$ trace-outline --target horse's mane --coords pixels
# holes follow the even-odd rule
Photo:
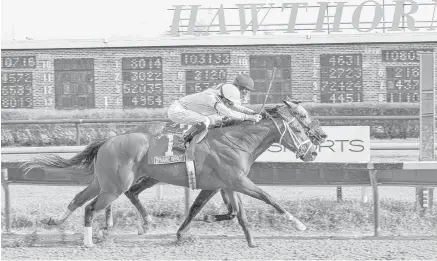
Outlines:
[[[260,113],[262,117],[262,119],[268,119],[271,117],[275,118],[278,116],[277,112],[279,108],[280,108],[285,105],[278,105],[276,106],[263,108],[262,112]],[[241,122],[243,121],[227,119],[229,120],[225,120],[223,123],[211,126],[211,128],[215,128],[226,127],[237,125],[243,123]]]

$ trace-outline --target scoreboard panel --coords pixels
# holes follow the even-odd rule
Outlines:
[[[420,67],[419,65],[421,52],[433,52],[433,49],[393,49],[391,50],[382,50],[382,61],[390,64],[386,66],[386,102],[420,102]],[[400,63],[406,64],[408,65],[395,65]]]
[[[386,66],[386,75],[387,97],[387,102],[420,102],[420,66]]]
[[[36,66],[36,60],[35,56],[17,56],[5,57],[1,57],[2,68],[35,68]]]
[[[1,108],[6,109],[32,108],[33,108],[33,89],[32,82],[33,78],[32,72],[2,72],[1,75],[2,79],[1,92]]]
[[[291,55],[250,55],[250,75],[254,82],[254,91],[250,93],[250,104],[261,104],[264,102],[272,76],[273,70],[273,66],[277,68],[275,79],[270,90],[267,100],[267,103],[281,103],[287,96],[291,96],[292,92],[291,83]]]
[[[197,69],[193,70],[186,70],[186,95],[200,92],[209,88],[213,88],[222,83],[226,83],[227,77],[227,69]]]
[[[122,89],[123,107],[126,108],[163,108],[163,66],[162,57],[157,56],[155,57],[144,57],[122,58],[122,79],[123,85]]]
[[[362,54],[320,54],[320,77],[321,103],[335,103],[358,102],[363,102],[363,84],[362,61]]]
[[[90,58],[75,58],[71,59],[54,59],[55,73],[55,109],[78,109],[95,108],[94,76],[94,59]]]
[[[229,65],[230,63],[230,53],[182,53],[181,58],[181,63],[183,66],[192,65]]]

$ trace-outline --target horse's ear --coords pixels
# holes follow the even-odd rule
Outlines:
[[[285,104],[291,106],[292,104],[296,104],[297,105],[301,103],[301,101],[295,101],[291,99],[287,96],[286,95],[286,100],[283,101]]]

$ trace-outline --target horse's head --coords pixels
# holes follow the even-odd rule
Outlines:
[[[283,145],[288,149],[292,151],[296,154],[296,158],[299,158],[304,161],[312,161],[317,157],[316,147],[308,136],[304,128],[297,119],[291,112],[291,107],[282,105],[284,106],[279,106],[270,109],[266,109],[263,113],[263,118],[271,119],[277,128],[280,135],[279,143],[282,144],[282,139],[285,141]]]
[[[299,102],[293,101],[287,97],[283,102],[287,105],[289,111],[299,122],[305,130],[308,136],[311,140],[313,144],[318,145],[322,144],[326,140],[327,136],[320,126],[319,121],[312,118],[305,108],[302,107]]]

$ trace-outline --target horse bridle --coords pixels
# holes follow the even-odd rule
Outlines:
[[[281,144],[287,130],[290,136],[293,141],[294,145],[290,144],[286,139],[284,139],[287,144],[291,147],[295,147],[296,149],[296,158],[300,158],[302,159],[306,157],[310,150],[314,145],[315,144],[311,144],[311,146],[308,146],[307,150],[303,152],[303,145],[307,144],[308,143],[312,143],[312,142],[308,137],[305,141],[300,142],[297,136],[293,130],[291,129],[290,125],[293,121],[298,120],[293,115],[293,118],[287,122],[282,114],[278,112],[282,119],[281,119],[284,125],[284,131],[282,132],[279,126],[275,120],[269,113],[265,112],[268,117],[273,121],[278,131],[281,135],[279,142],[279,144]]]

